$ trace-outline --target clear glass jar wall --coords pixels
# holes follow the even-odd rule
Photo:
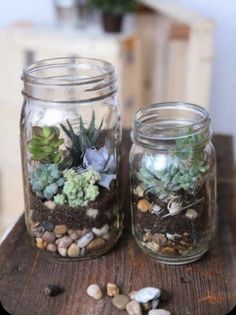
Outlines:
[[[53,253],[57,256],[78,259],[84,259],[97,256],[106,252],[115,244],[121,233],[122,227],[122,214],[119,206],[118,185],[117,181],[119,160],[120,128],[120,117],[119,106],[116,95],[117,88],[115,75],[113,66],[109,63],[93,59],[79,58],[59,58],[50,60],[44,60],[33,64],[24,70],[23,74],[24,86],[23,92],[24,100],[21,117],[21,144],[26,212],[25,216],[28,231],[32,237],[37,247]]]
[[[202,108],[196,105],[180,103],[165,103],[148,106],[138,111],[134,117],[133,130],[131,135],[133,143],[130,154],[133,234],[138,244],[144,252],[161,262],[171,264],[180,264],[192,262],[201,257],[209,248],[212,241],[216,225],[216,171],[215,152],[211,140],[211,133],[209,127],[210,120],[207,112]]]

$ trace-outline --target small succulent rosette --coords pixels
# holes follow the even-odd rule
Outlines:
[[[167,257],[171,258],[191,256],[198,252],[208,242],[212,218],[209,214],[210,204],[211,198],[210,194],[212,182],[211,184],[210,166],[205,142],[201,134],[189,136],[183,139],[177,139],[175,144],[170,150],[149,152],[143,155],[138,169],[132,175],[132,203],[134,219],[134,232],[139,244],[146,252],[152,256],[158,256],[161,260],[165,262]]]
[[[102,127],[103,122],[96,128],[95,121],[94,111],[90,123],[87,128],[82,119],[79,119],[79,132],[77,132],[69,120],[58,126],[32,126],[32,136],[28,143],[29,160],[31,165],[29,174],[31,218],[30,231],[34,238],[37,247],[53,252],[58,256],[74,258],[84,258],[97,256],[108,250],[116,240],[119,228],[117,224],[118,216],[118,210],[116,186],[116,180],[117,162],[114,150],[105,146]]]

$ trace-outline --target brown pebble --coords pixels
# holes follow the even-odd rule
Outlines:
[[[66,225],[56,225],[54,229],[54,233],[57,235],[61,235],[66,233],[68,229]]]
[[[87,249],[90,250],[97,250],[103,248],[105,246],[106,242],[103,238],[96,238],[90,242],[87,246]]]
[[[141,212],[146,212],[150,209],[150,205],[149,201],[145,199],[140,199],[142,200],[139,200],[137,207]]]
[[[127,305],[126,307],[126,311],[127,311],[129,315],[142,315],[142,310],[140,305],[137,301],[133,300],[134,301],[130,301]]]
[[[36,246],[41,249],[45,249],[47,246],[47,242],[45,241],[41,238],[36,238]]]
[[[80,255],[80,249],[77,245],[73,243],[73,245],[72,243],[68,249],[67,253],[69,257],[74,257],[72,258],[77,257]]]
[[[169,247],[165,247],[161,249],[161,253],[164,255],[174,255],[176,252],[174,248]]]
[[[107,295],[111,297],[113,297],[119,294],[119,289],[116,284],[111,283],[107,283]]]
[[[70,229],[69,228],[68,233],[70,236],[72,240],[76,240],[84,236],[89,230],[87,229],[80,230],[78,229]]]
[[[57,245],[55,244],[48,244],[47,246],[47,250],[52,252],[56,252],[57,250]]]
[[[129,298],[127,296],[123,295],[117,295],[112,299],[112,303],[114,306],[115,307],[120,310],[125,310],[126,307],[129,302]]]
[[[152,303],[150,302],[146,302],[148,303],[143,303],[141,304],[143,311],[149,311],[152,307]]]

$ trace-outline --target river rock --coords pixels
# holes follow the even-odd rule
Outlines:
[[[163,246],[165,243],[166,245],[167,239],[164,234],[160,233],[155,233],[153,236],[153,241],[160,245],[161,246]]]
[[[194,209],[188,209],[185,214],[185,215],[188,219],[193,220],[197,218],[198,216],[198,212]]]
[[[54,244],[49,243],[47,246],[47,250],[52,252],[56,252],[57,250],[57,246],[58,245]]]
[[[44,233],[42,237],[42,239],[48,243],[54,243],[56,239],[56,237],[54,233],[52,232],[47,231],[45,232]]]
[[[150,308],[154,309],[157,309],[159,304],[159,299],[156,299],[152,300],[152,307]]]
[[[114,306],[115,307],[120,310],[125,310],[127,305],[129,302],[129,298],[127,296],[123,295],[117,295],[113,298],[112,303]]]
[[[66,233],[68,229],[66,225],[56,225],[54,229],[54,233],[57,235],[62,235]]]
[[[96,219],[96,218],[98,214],[98,209],[93,209],[91,208],[86,211],[86,215],[94,219]]]
[[[137,291],[131,291],[129,294],[130,301],[131,300],[135,300],[135,293],[136,295]]]
[[[36,246],[41,249],[45,249],[47,246],[47,242],[42,239],[43,238],[36,237]]]
[[[69,228],[68,233],[70,236],[72,240],[76,240],[82,237],[87,233],[90,231],[87,229],[80,230],[78,229],[70,229]]]
[[[154,299],[155,299],[159,298],[161,293],[160,289],[152,287],[147,287],[140,289],[135,295],[135,300],[140,303],[146,303]]]
[[[63,247],[59,247],[58,245],[58,251],[61,256],[66,257],[67,255],[67,249]]]
[[[48,209],[53,210],[56,208],[56,203],[50,200],[46,201],[45,200],[44,204]]]
[[[103,248],[105,246],[106,242],[103,238],[96,238],[94,239],[87,245],[87,249],[90,250],[97,250]]]
[[[142,212],[146,212],[150,209],[151,205],[148,200],[144,199],[143,199],[139,200],[139,201],[137,205],[137,208]]]
[[[100,288],[97,284],[91,284],[87,289],[87,294],[91,297],[97,300],[99,300],[103,297],[102,292]]]
[[[42,237],[43,233],[45,232],[45,228],[40,225],[36,227],[32,227],[31,229],[31,233],[34,234],[32,235],[39,238]]]
[[[68,236],[64,236],[61,238],[57,239],[56,243],[59,247],[63,248],[67,248],[72,244],[73,240]]]
[[[116,284],[111,283],[107,283],[107,295],[111,297],[113,297],[119,294],[119,289]]]
[[[150,310],[148,313],[148,315],[171,315],[171,313],[170,312],[163,309],[159,309],[155,310]]]
[[[111,236],[110,233],[108,233],[104,235],[101,237],[107,241],[110,240]]]
[[[92,227],[92,232],[97,236],[102,236],[107,234],[109,230],[109,226],[107,224],[105,225],[101,228],[99,229],[94,227],[93,229]]]
[[[74,242],[73,245],[72,243],[68,249],[67,253],[69,257],[78,257],[80,254],[80,249]]]
[[[141,306],[144,312],[145,311],[146,312],[152,309],[152,303],[150,302],[146,302],[148,303],[142,303]]]
[[[53,232],[54,228],[54,224],[51,222],[45,220],[41,222],[41,226],[46,230],[50,232]]]
[[[129,315],[142,315],[142,310],[140,305],[137,301],[133,300],[134,301],[130,301],[126,306],[126,311],[127,311]]]
[[[78,247],[82,248],[86,246],[93,240],[94,236],[95,235],[91,232],[89,232],[86,234],[77,241],[77,243]]]

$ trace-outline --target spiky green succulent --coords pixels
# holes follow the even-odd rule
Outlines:
[[[60,132],[57,127],[44,127],[34,126],[32,129],[32,137],[28,144],[28,149],[32,156],[32,159],[38,161],[42,163],[60,163],[62,159],[62,153],[59,149],[64,140],[59,138]]]
[[[71,207],[84,206],[88,205],[89,202],[95,200],[99,193],[99,189],[96,184],[101,178],[100,174],[93,170],[89,170],[78,173],[73,169],[68,169],[63,172],[64,176],[65,182],[62,193],[55,196],[53,201],[58,204],[68,203]]]
[[[206,158],[206,154],[204,149],[205,145],[204,135],[195,135],[182,139],[177,139],[175,148],[171,150],[169,155],[158,155],[160,156],[151,155],[145,156],[143,160],[143,164],[137,175],[139,179],[143,184],[146,189],[150,188],[156,191],[155,192],[165,196],[172,192],[176,192],[181,189],[185,190],[190,194],[195,194],[203,184],[209,166]]]
[[[64,184],[64,180],[62,172],[58,171],[58,166],[55,164],[39,164],[37,168],[32,171],[32,173],[30,173],[29,180],[33,190],[39,198],[49,200],[53,198],[53,196],[57,194],[59,190]]]
[[[95,123],[95,113],[93,112],[91,121],[88,128],[85,128],[84,122],[83,121],[81,117],[80,118],[80,130],[78,134],[75,132],[69,120],[65,121],[67,122],[67,126],[61,124],[61,127],[65,133],[69,138],[71,141],[71,145],[66,149],[69,151],[71,159],[72,159],[69,165],[67,163],[67,167],[74,166],[78,166],[82,164],[84,154],[86,149],[93,147],[95,147],[99,138],[101,132],[102,122],[101,123],[99,127],[100,128],[96,128]]]

